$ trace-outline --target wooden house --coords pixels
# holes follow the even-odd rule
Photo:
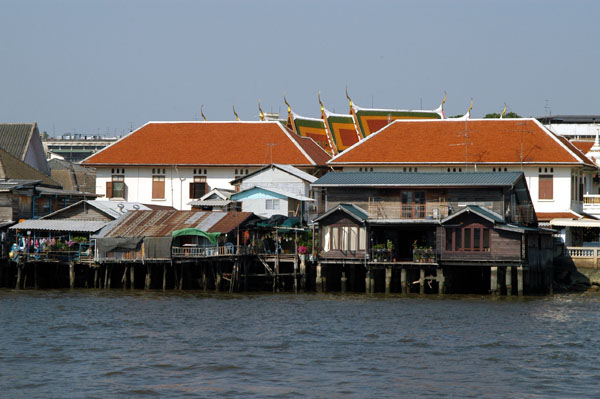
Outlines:
[[[388,267],[415,269],[429,268],[436,269],[436,281],[446,288],[462,291],[462,283],[457,279],[444,281],[440,274],[452,275],[453,271],[466,271],[477,274],[483,271],[495,282],[489,286],[491,291],[498,291],[498,268],[509,275],[502,289],[511,293],[513,270],[527,271],[527,278],[516,283],[521,287],[524,283],[530,292],[547,290],[552,280],[552,231],[538,228],[538,223],[523,173],[517,172],[448,174],[444,173],[360,172],[330,172],[311,185],[319,202],[320,216],[314,220],[319,229],[319,259],[322,264],[364,264],[366,269]]]

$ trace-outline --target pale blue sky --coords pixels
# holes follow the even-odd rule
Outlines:
[[[328,109],[345,113],[349,110],[344,92],[347,85],[356,105],[406,109],[437,108],[447,90],[446,114],[463,114],[474,97],[474,117],[501,110],[505,101],[510,109],[524,116],[546,115],[549,106],[552,114],[600,114],[599,72],[600,1],[294,1],[224,1],[152,0],[104,1],[0,0],[0,122],[38,121],[40,129],[59,135],[67,131],[90,134],[120,134],[151,120],[193,120],[200,117],[200,104],[209,120],[233,120],[232,104],[244,120],[257,120],[257,101],[261,98],[264,111],[285,111],[283,92],[297,114],[319,118],[318,91]]]

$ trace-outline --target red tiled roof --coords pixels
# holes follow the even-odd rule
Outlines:
[[[86,165],[257,165],[276,163],[306,166],[325,163],[330,157],[312,140],[308,143],[294,134],[288,131],[277,122],[150,122],[122,139],[86,159],[82,163]]]
[[[314,162],[318,165],[323,165],[332,158],[330,155],[310,137],[304,137],[291,133],[292,137],[302,148]]]
[[[414,121],[396,121],[332,159],[329,163],[333,165],[352,163],[363,164],[386,164],[403,163],[407,164],[466,163],[511,163],[520,164],[522,155],[524,163],[532,163],[555,164],[560,163],[594,165],[573,146],[546,129],[534,119],[483,119],[464,121],[438,120]]]
[[[572,144],[576,147],[583,153],[585,154],[589,152],[591,148],[594,145],[594,141],[571,141]]]

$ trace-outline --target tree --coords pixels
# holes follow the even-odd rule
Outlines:
[[[504,118],[522,118],[522,117],[514,112],[509,112],[504,115]],[[501,114],[499,113],[489,113],[484,116],[484,118],[488,119],[495,118],[500,118]]]

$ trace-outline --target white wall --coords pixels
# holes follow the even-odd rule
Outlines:
[[[186,204],[192,201],[189,197],[189,185],[194,179],[194,169],[200,168],[186,167],[160,167],[161,171],[165,169],[165,200],[152,199],[152,167],[110,166],[112,167],[96,167],[96,193],[105,196],[99,199],[109,200],[106,196],[106,183],[112,180],[112,169],[125,169],[125,183],[127,187],[126,200],[149,204],[171,206],[179,210],[188,210],[192,207]],[[215,188],[233,189],[229,182],[236,177],[234,170],[238,169],[238,173],[242,168],[230,167],[202,167],[207,170],[206,176],[209,190]],[[244,175],[246,169],[251,173],[257,168],[244,168]]]
[[[256,186],[260,186],[268,188],[276,188],[291,193],[309,197],[310,195],[310,184],[298,177],[276,168],[269,168],[258,173],[243,180],[241,187],[241,191]]]

